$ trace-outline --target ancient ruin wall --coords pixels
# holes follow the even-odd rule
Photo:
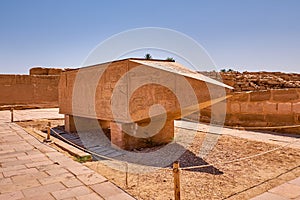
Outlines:
[[[27,107],[58,107],[58,85],[60,76],[56,75],[49,76],[39,75],[0,75],[0,106],[21,105]]]
[[[260,91],[248,92],[234,93],[232,98],[227,100],[227,107],[226,120],[225,124],[231,126],[254,127],[264,127],[287,126],[293,125],[300,124],[300,89],[296,88],[286,89],[272,90]],[[205,109],[201,111],[202,115],[201,119],[207,122],[209,121],[210,113],[210,109]],[[286,132],[292,132],[299,131],[299,129],[285,129],[279,131]]]

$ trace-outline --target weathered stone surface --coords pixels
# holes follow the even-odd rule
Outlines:
[[[297,90],[272,90],[272,96],[274,101],[283,102],[289,102],[295,100],[299,100],[299,96],[297,92]]]

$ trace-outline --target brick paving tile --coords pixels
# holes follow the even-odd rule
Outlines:
[[[47,158],[45,155],[41,154],[30,154],[32,155],[19,156],[17,157],[19,161],[20,160],[25,160],[29,159],[34,160],[40,160],[44,158],[44,159]]]
[[[84,166],[79,166],[77,167],[69,167],[68,170],[75,175],[88,174],[95,173],[95,172],[88,168]]]
[[[300,186],[300,177],[297,178],[293,180],[288,182],[288,183]]]
[[[49,193],[45,193],[43,194],[38,194],[34,196],[28,197],[23,198],[22,200],[55,200],[55,198]]]
[[[1,185],[12,184],[12,182],[11,178],[1,178],[0,181],[0,188],[1,186]]]
[[[11,167],[12,166],[25,164],[32,163],[32,160],[19,160],[7,162],[5,162],[5,159],[2,163],[2,167]]]
[[[1,163],[0,174],[0,198],[5,200],[14,199],[42,200],[73,199],[103,199],[98,194],[89,187],[89,185],[95,185],[103,183],[106,179],[92,170],[73,160],[50,146],[41,142],[21,129],[17,124],[11,123],[2,123],[10,120],[8,111],[8,118],[0,118],[0,159]],[[111,183],[111,187],[106,186],[102,191],[110,198],[126,199],[129,195]],[[39,109],[39,117],[28,109],[19,119],[27,118],[31,119],[49,115],[46,111],[41,114]],[[0,111],[1,117],[5,112]]]
[[[36,168],[40,171],[37,167],[51,165],[53,164],[53,162],[49,160],[45,160],[47,161],[39,161],[26,164],[25,163],[26,167],[31,168],[35,167]]]
[[[24,197],[21,191],[16,191],[12,192],[3,194],[0,194],[0,199],[7,200],[15,200],[20,199]]]
[[[57,199],[62,199],[69,198],[73,197],[80,196],[84,195],[89,194],[92,192],[88,187],[84,186],[77,186],[79,187],[70,188],[62,190],[52,192],[52,195]]]
[[[268,191],[271,193],[277,194],[284,197],[291,198],[295,198],[299,196],[300,196],[300,186],[295,185],[287,183],[285,183],[281,185],[274,188]]]
[[[123,191],[119,188],[117,187],[113,184],[109,182],[103,182],[105,183],[96,184],[91,186],[92,189],[101,196],[105,199],[115,199],[117,200],[120,194],[124,194],[121,196],[129,200],[133,200],[134,198],[130,196]]]
[[[65,186],[69,188],[83,185],[83,183],[76,178],[68,178],[70,179],[66,179],[61,181]]]
[[[56,191],[61,190],[65,188],[61,183],[54,183],[52,184],[44,185],[36,187],[26,189],[22,190],[22,191],[26,198],[27,197],[32,197],[38,195],[40,195]]]
[[[39,171],[35,168],[32,168],[28,169],[18,169],[20,170],[7,171],[3,172],[4,177],[9,177],[17,175],[28,174],[37,172]]]
[[[126,193],[122,192],[124,193],[120,193],[106,198],[105,200],[135,200],[135,199]]]
[[[100,175],[95,173],[90,173],[92,174],[82,174],[77,176],[77,178],[83,182],[84,184],[88,185],[92,185],[103,182],[107,180],[106,178]]]
[[[7,184],[1,185],[0,190],[0,194],[3,193],[7,193],[17,191],[17,189],[16,184],[15,186],[12,182],[12,184]]]
[[[252,200],[289,200],[289,198],[284,197],[274,194],[267,192],[264,193],[251,199]]]
[[[45,172],[51,176],[55,176],[69,172],[65,169],[63,168],[56,168],[54,169],[53,169],[45,171]]]
[[[96,194],[95,193],[91,193],[92,194],[82,195],[84,196],[79,196],[78,195],[77,200],[103,200],[103,198],[102,198]]]
[[[40,179],[42,178],[49,177],[46,173],[42,172],[38,172],[36,173],[29,174],[14,176],[10,178],[15,182],[15,183],[24,181],[34,179]]]
[[[46,173],[46,171],[59,168],[62,168],[62,166],[57,163],[53,163],[53,161],[51,164],[36,166],[36,167],[38,170]]]
[[[22,169],[26,169],[26,166],[24,165],[17,165],[13,166],[0,168],[0,172],[5,172],[17,170]]]
[[[66,174],[61,174],[58,176],[50,176],[38,179],[38,180],[41,184],[45,185],[53,183],[60,182],[74,178],[74,175],[70,173],[64,173]]]
[[[23,152],[18,152],[14,151],[9,153],[5,153],[2,155],[0,155],[1,160],[3,160],[7,158],[16,157],[21,156],[25,156],[27,155]]]

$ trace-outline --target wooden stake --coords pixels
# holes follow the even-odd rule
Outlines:
[[[128,163],[125,163],[125,172],[126,170],[125,174],[126,172],[125,176],[125,180],[126,188],[128,188]]]
[[[46,142],[51,142],[50,133],[51,135],[51,122],[48,122],[47,129],[47,136],[45,140],[43,141]]]
[[[174,186],[174,192],[175,200],[180,200],[180,171],[179,167],[180,167],[179,161],[175,161],[173,164],[173,170]]]
[[[14,117],[13,108],[10,109],[11,113],[11,122],[15,121],[14,120]]]

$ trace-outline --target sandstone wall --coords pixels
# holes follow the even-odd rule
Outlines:
[[[233,97],[227,100],[226,125],[234,126],[251,127],[263,127],[284,126],[300,124],[300,89],[294,88],[292,89],[268,90],[264,91],[244,92],[238,93],[234,93]],[[210,119],[210,108],[201,111],[201,120],[208,122]],[[287,129],[279,131],[286,132],[299,132],[299,129]]]
[[[51,76],[35,75],[0,75],[0,106],[11,105],[18,105],[38,107],[58,107],[58,90],[59,76],[55,75]]]

